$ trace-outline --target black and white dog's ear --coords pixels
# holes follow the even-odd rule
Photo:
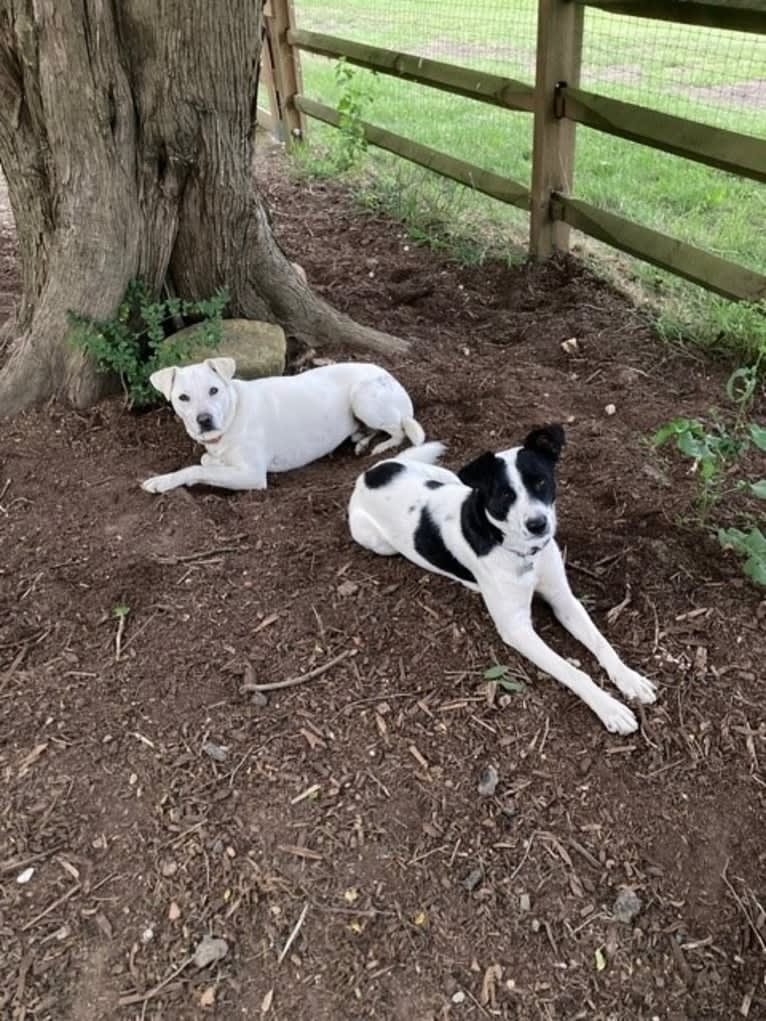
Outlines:
[[[493,452],[485,452],[457,472],[458,478],[466,485],[473,489],[485,492],[491,489],[496,476],[497,468],[497,458]]]
[[[559,424],[549,424],[533,430],[529,433],[524,441],[524,447],[555,463],[558,459],[565,444],[565,435],[563,427]]]

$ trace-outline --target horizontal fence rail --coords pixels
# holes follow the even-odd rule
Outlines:
[[[586,6],[606,12],[766,35],[766,0],[539,0],[539,17],[558,15],[559,32],[538,35],[538,44],[551,58],[537,63],[536,86],[499,75],[293,27],[289,17],[283,20],[289,27],[277,36],[277,47],[296,64],[299,49],[329,58],[343,58],[356,66],[510,110],[534,113],[536,126],[540,115],[571,130],[569,158],[573,156],[573,134],[576,123],[763,183],[766,179],[766,139],[720,128],[579,89],[578,72],[582,42],[582,12]],[[760,273],[571,196],[564,131],[552,134],[555,152],[549,153],[550,171],[542,189],[538,185],[533,202],[531,189],[522,183],[487,170],[365,121],[356,124],[368,143],[493,198],[532,213],[530,250],[538,255],[568,248],[567,229],[571,228],[731,299],[757,302],[766,300],[766,276]],[[340,111],[302,95],[299,86],[283,93],[285,108],[342,129]],[[551,233],[551,224],[558,232],[546,249],[539,243],[544,231]],[[266,122],[269,113],[259,109],[259,120]],[[291,0],[271,0],[271,4],[289,5]],[[273,122],[285,115],[273,108]]]
[[[552,210],[554,217],[596,239],[729,298],[754,302],[766,299],[766,277],[753,271],[662,233],[642,226],[622,217],[568,196],[555,195],[552,201]]]
[[[766,34],[766,4],[759,0],[676,0],[573,0],[581,5],[598,8],[611,13],[706,27],[762,34]]]
[[[515,180],[498,175],[366,122],[358,122],[368,143],[388,151],[461,184],[513,206],[529,210],[529,189]],[[336,127],[340,127],[341,115],[333,108],[303,96],[295,96],[294,101],[298,110],[310,116]]]
[[[766,182],[766,140],[694,121],[574,88],[561,88],[564,116],[576,122],[606,133],[633,141],[762,182]]]
[[[287,33],[287,42],[296,48],[331,58],[343,57],[354,65],[508,109],[528,112],[532,112],[534,91],[531,86],[516,80],[443,62],[359,43],[340,38],[309,31],[291,30]]]

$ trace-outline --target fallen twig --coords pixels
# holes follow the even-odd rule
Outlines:
[[[303,908],[301,913],[280,954],[278,958],[278,965],[282,963],[288,952],[292,944],[297,936],[306,916],[309,905],[307,902]]]
[[[522,869],[531,851],[535,838],[539,835],[539,831],[534,831],[527,842],[527,845],[523,855],[519,863],[509,878],[508,883],[512,882]]]
[[[51,857],[64,847],[66,844],[58,844],[49,850],[32,855],[20,859],[10,860],[0,863],[0,874],[15,871],[26,867],[38,861]]]
[[[763,952],[766,953],[766,944],[758,928],[754,922],[746,905],[738,894],[727,876],[727,872],[731,859],[727,858],[722,872],[721,877],[734,900],[747,921],[749,927],[756,938]]]
[[[322,665],[304,674],[281,681],[262,684],[249,684],[243,685],[242,690],[246,692],[262,692],[283,689],[298,685],[319,676],[350,656],[356,655],[357,649],[348,649]]]
[[[144,993],[127,994],[119,997],[118,1004],[124,1006],[147,1002],[159,994],[169,983],[186,969],[193,960],[193,955],[188,957],[175,969],[159,983]]]
[[[247,546],[217,546],[194,553],[184,555],[172,556],[158,556],[154,558],[155,562],[165,565],[176,565],[219,555],[224,553],[245,552],[251,547]]]
[[[0,682],[0,692],[2,692],[24,660],[29,647],[29,643],[25,643],[21,648],[10,665],[5,672]]]
[[[25,932],[34,927],[40,921],[62,904],[69,900],[73,896],[81,889],[81,883],[78,882],[61,896],[55,900],[44,910],[20,928],[21,932]]]

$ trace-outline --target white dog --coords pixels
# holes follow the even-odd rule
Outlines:
[[[564,443],[564,430],[556,424],[531,431],[522,445],[500,453],[484,453],[456,474],[433,464],[443,454],[443,444],[429,443],[373,466],[358,478],[348,507],[351,536],[364,547],[382,555],[401,554],[421,567],[457,580],[481,594],[502,640],[579,696],[610,731],[626,735],[638,727],[632,711],[593,682],[590,677],[549,648],[533,630],[530,609],[534,592],[544,597],[563,626],[594,655],[615,686],[627,697],[648,704],[656,699],[652,683],[625,665],[570,590],[560,550],[555,541],[555,465]]]
[[[192,438],[207,448],[200,464],[145,480],[143,489],[159,494],[179,486],[201,484],[239,490],[267,488],[267,473],[296,469],[332,452],[349,437],[356,442],[356,454],[363,453],[377,430],[390,436],[372,449],[375,454],[395,446],[407,437],[415,446],[424,442],[424,431],[413,416],[413,405],[406,391],[390,373],[372,364],[342,363],[316,368],[295,376],[268,378],[250,381],[233,380],[236,364],[232,358],[216,357],[191,366],[163,368],[150,376],[152,385],[169,400]],[[365,437],[362,424],[373,431]]]

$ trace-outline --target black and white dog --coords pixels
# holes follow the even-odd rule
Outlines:
[[[534,592],[547,601],[561,624],[594,655],[613,683],[626,697],[650,704],[656,698],[653,684],[625,665],[570,590],[560,549],[555,541],[555,466],[564,443],[564,431],[558,424],[532,430],[522,445],[499,453],[485,453],[456,473],[434,464],[445,450],[441,443],[427,443],[374,466],[358,477],[349,507],[351,537],[362,546],[381,555],[401,554],[421,567],[459,581],[482,596],[502,640],[579,696],[610,731],[626,735],[638,727],[632,711],[546,645],[533,629],[530,610]]]

